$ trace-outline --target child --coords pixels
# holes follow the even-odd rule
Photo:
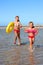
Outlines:
[[[28,28],[24,31],[28,33],[28,36],[30,44],[30,51],[34,50],[33,49],[33,46],[35,38],[35,36],[38,32],[38,31],[34,26],[33,22],[29,22],[29,28]]]
[[[16,44],[16,41],[18,37],[18,45],[22,44],[21,43],[20,38],[20,29],[22,26],[20,23],[19,16],[16,16],[15,18],[14,27],[14,31],[15,35],[14,44]]]

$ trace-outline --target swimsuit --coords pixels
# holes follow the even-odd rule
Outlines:
[[[26,30],[27,33],[32,33],[34,34],[38,31],[34,30]]]
[[[36,36],[28,36],[28,38],[32,38],[31,39],[35,37]]]
[[[20,30],[14,29],[14,32],[18,32],[16,33],[20,32]]]
[[[21,31],[17,29],[14,29],[14,32],[18,32],[17,33]],[[14,24],[14,26],[18,27],[18,24]],[[18,23],[19,23],[19,22],[18,21]]]
[[[34,38],[35,36],[35,32],[36,34],[37,30],[26,30],[27,33],[33,33],[33,36],[28,36],[28,38]]]

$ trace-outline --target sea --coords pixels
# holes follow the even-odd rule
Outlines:
[[[18,43],[18,39],[16,44],[14,44],[14,39],[15,35],[13,30],[10,34],[6,33],[6,26],[5,28],[1,27],[0,28],[0,65],[43,65],[43,28],[39,28],[38,30],[38,34],[36,35],[34,44],[33,48],[34,48],[33,52],[30,52],[29,49],[29,44],[28,33],[25,33],[23,27],[21,30],[21,35],[20,33],[21,41],[21,45],[19,46],[17,45]]]

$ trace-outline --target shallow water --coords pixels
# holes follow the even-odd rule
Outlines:
[[[27,35],[28,34],[23,32],[25,31],[21,30],[21,41],[22,45],[20,46],[14,45],[14,33],[13,32],[9,34],[8,35],[5,31],[5,29],[0,29],[0,65],[43,65],[43,29],[39,29],[39,33],[36,37],[34,45],[35,48],[33,52],[30,52],[28,49],[29,43]],[[18,44],[18,41],[17,42]]]

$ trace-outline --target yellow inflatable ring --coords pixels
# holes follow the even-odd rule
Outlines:
[[[14,27],[14,22],[10,22],[6,28],[6,33],[9,33],[13,31]]]

